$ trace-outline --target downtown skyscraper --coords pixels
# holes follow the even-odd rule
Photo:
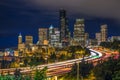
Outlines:
[[[101,27],[100,32],[98,32],[94,35],[96,35],[96,39],[99,46],[101,42],[106,42],[108,37],[107,38],[108,32],[107,24],[104,24],[99,27]]]
[[[60,15],[60,42],[64,44],[62,45],[68,45],[70,37],[70,34],[68,26],[68,20],[66,16],[66,11],[64,9],[60,9],[59,13]]]
[[[28,35],[26,36],[25,37],[25,44],[29,46],[33,44],[33,36],[29,35]]]
[[[46,40],[47,42],[48,38],[48,28],[39,28],[38,32],[39,44],[39,45],[43,45]]]
[[[103,25],[101,25],[101,40],[102,42],[106,42],[107,40],[107,36],[108,32],[107,25],[105,24]]]
[[[84,23],[84,19],[76,19],[76,21],[74,25],[74,41],[75,45],[78,45],[85,46],[85,28],[83,27],[85,27]],[[87,34],[86,36],[88,36]]]
[[[19,51],[23,51],[25,47],[25,43],[24,45],[22,38],[23,40],[21,33],[20,33],[18,37],[18,49]]]

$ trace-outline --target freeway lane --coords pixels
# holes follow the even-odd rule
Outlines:
[[[81,62],[82,58],[78,58],[80,59],[76,59],[64,61],[50,64],[43,65],[39,65],[34,68],[29,67],[25,67],[19,68],[18,69],[22,70],[19,72],[24,73],[31,72],[37,68],[38,69],[42,69],[47,66],[48,68],[48,74],[47,72],[48,76],[59,75],[59,73],[63,73],[61,72],[65,73],[69,72],[74,64],[80,62]],[[83,58],[86,60],[91,60],[96,59],[102,57],[102,53],[99,52],[92,49],[90,49],[91,53],[91,55],[87,57]],[[9,71],[10,74],[14,74],[14,70],[17,68],[10,68],[11,69],[0,69],[0,73],[3,72],[5,76],[7,73],[5,73]],[[70,69],[67,69],[68,68]]]
[[[49,72],[48,71],[49,75],[47,76],[53,75],[51,76],[55,75],[53,76],[58,75],[59,75],[70,72],[73,65],[77,62],[81,62],[82,58],[78,59],[77,59],[66,61],[64,62],[66,66],[65,68],[63,64],[62,65],[60,68],[59,66],[62,64],[57,65],[53,70],[51,67],[51,70],[49,69],[48,68]],[[99,58],[102,57],[102,53],[99,52],[94,50],[90,49],[91,53],[92,54],[88,57],[83,58],[87,61],[88,60],[94,60]],[[58,67],[57,67],[57,66],[58,66]]]

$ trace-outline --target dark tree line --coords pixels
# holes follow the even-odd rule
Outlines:
[[[112,42],[103,42],[99,45],[102,46],[106,48],[117,50],[120,49],[120,41],[119,40],[115,40]]]
[[[96,66],[95,67],[93,70],[97,79],[98,80],[120,80],[120,76],[117,75],[120,75],[120,57],[119,59],[115,59],[112,57],[111,57],[106,61],[105,61],[102,63],[100,63]]]
[[[26,74],[27,75],[23,74],[25,75],[21,74],[20,70],[21,71],[20,69],[17,69],[14,71],[14,75],[9,75],[11,74],[5,75],[7,76],[0,75],[0,80],[46,80],[47,78],[46,71],[47,73],[47,67],[44,67],[44,68],[40,70],[36,69],[35,74],[33,76]]]
[[[85,62],[84,60],[80,63],[79,64],[79,78],[83,77],[83,80],[86,79],[90,80],[89,79],[92,72],[93,73],[95,78],[95,80],[120,80],[120,56],[118,59],[114,59],[114,57],[110,57],[107,61],[97,62],[99,63],[95,66],[92,66],[94,65],[90,62]],[[73,79],[71,80],[77,80],[77,72],[78,68],[77,70],[78,67],[78,63],[75,63],[72,68],[71,72],[70,72],[66,75],[63,77],[67,80]]]
[[[87,77],[88,77],[91,72],[91,71],[93,68],[93,64],[90,62],[84,61],[84,60],[83,58],[82,62],[78,63],[75,63],[72,68],[71,72],[68,73],[68,74],[64,76],[66,80],[71,80],[69,79],[77,80],[77,77],[78,73],[77,75],[78,71],[77,72],[78,68],[79,67],[79,79],[83,78],[83,79]],[[78,66],[78,65],[79,65],[80,66]]]

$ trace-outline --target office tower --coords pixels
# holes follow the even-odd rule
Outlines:
[[[22,42],[22,37],[21,32],[18,37],[18,44],[21,44]]]
[[[112,36],[111,39],[112,42],[116,40],[120,41],[120,36]]]
[[[46,42],[48,39],[48,29],[46,28],[39,28],[39,36],[38,34],[39,40],[39,45],[43,45],[45,40]]]
[[[59,28],[54,27],[54,31],[59,31]]]
[[[55,42],[57,46],[60,42],[60,32],[58,28],[54,28],[54,34],[56,35]]]
[[[49,28],[48,33],[49,37],[49,41],[51,39],[51,35],[54,34],[54,27],[51,25]]]
[[[51,25],[49,28],[49,32],[48,30],[49,34],[49,42],[50,46],[56,47],[57,43],[58,45],[60,41],[60,32],[58,28],[55,28]]]
[[[101,33],[96,33],[96,39],[99,46],[101,42]]]
[[[54,47],[58,47],[60,39],[60,32],[59,31],[55,31],[55,33],[51,35],[50,45]]]
[[[105,24],[103,25],[101,25],[101,41],[103,42],[107,41],[107,25]]]
[[[85,45],[88,46],[89,40],[89,34],[87,33],[85,33]]]
[[[18,50],[20,51],[24,51],[25,47],[25,44],[23,43],[19,44],[18,45]]]
[[[28,45],[32,45],[33,43],[33,36],[29,36],[31,35],[27,36],[29,35],[25,36],[25,44]]]
[[[66,15],[66,11],[63,9],[61,9],[60,12],[60,39],[62,43],[65,43],[69,41],[70,35],[69,37],[70,33],[69,35],[68,21]]]
[[[51,35],[53,35],[57,29],[58,32],[58,28],[54,28],[52,24],[49,28],[48,32],[49,38],[49,42],[51,39]]]
[[[97,45],[97,40],[95,39],[90,39],[89,42],[89,46],[93,46]]]
[[[18,37],[18,50],[23,51],[24,51],[25,47],[25,45],[22,41],[22,37],[21,32]]]
[[[49,28],[49,32],[48,30],[49,34],[48,33],[49,36],[49,44],[53,43],[52,42],[52,35],[54,35],[54,27],[51,25]]]
[[[55,40],[56,45],[59,44],[60,40],[60,32],[61,31],[57,30],[55,32],[56,37]]]
[[[76,21],[74,25],[74,36],[73,34],[75,43],[77,45],[85,46],[85,32],[84,27],[85,27],[84,23],[84,19],[76,19]]]
[[[53,34],[54,32],[54,28],[52,24],[49,28],[49,34]]]

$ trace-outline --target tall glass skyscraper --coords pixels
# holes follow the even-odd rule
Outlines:
[[[62,43],[66,43],[69,42],[70,34],[68,26],[68,20],[66,16],[66,11],[64,9],[60,9],[60,13],[59,11],[60,15],[60,39]]]

